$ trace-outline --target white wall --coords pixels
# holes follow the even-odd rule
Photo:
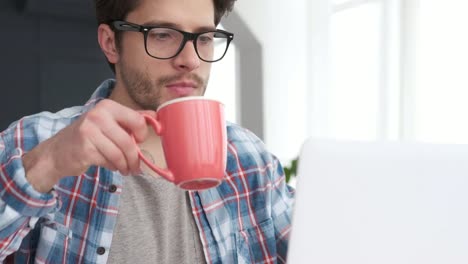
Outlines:
[[[234,9],[259,39],[263,47],[264,107],[264,140],[270,150],[283,161],[287,161],[295,157],[298,153],[307,133],[306,112],[307,95],[306,90],[307,77],[306,73],[307,69],[307,19],[306,14],[307,0],[292,0],[288,1],[272,0],[257,0],[255,1],[237,1]],[[240,39],[243,36],[235,36]]]

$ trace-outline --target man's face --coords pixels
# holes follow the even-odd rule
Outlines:
[[[125,100],[139,108],[155,110],[160,105],[168,100],[184,96],[203,95],[207,86],[211,65],[199,59],[191,41],[186,43],[183,49],[175,58],[163,60],[150,57],[145,51],[143,34],[136,32],[123,32],[119,53],[119,59],[116,65],[116,71],[117,83],[127,96]],[[214,8],[212,0],[142,0],[137,9],[128,14],[125,20],[132,23],[149,26],[167,26],[189,32],[198,32],[215,28],[214,21]]]

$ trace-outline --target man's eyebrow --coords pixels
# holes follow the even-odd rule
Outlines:
[[[145,23],[141,25],[148,27],[154,26],[161,27],[167,27],[171,28],[178,29],[182,30],[182,26],[180,24],[168,22],[154,20],[152,21],[145,22]],[[216,30],[216,27],[214,26],[200,26],[202,27],[197,27],[194,32],[212,31]]]

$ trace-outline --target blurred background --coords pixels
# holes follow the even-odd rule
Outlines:
[[[402,140],[447,143],[468,143],[468,122],[464,121],[468,114],[468,34],[466,29],[468,2],[458,0],[260,0],[237,0],[235,9],[222,23],[221,27],[235,33],[234,44],[222,61],[214,64],[207,95],[225,102],[228,120],[241,124],[254,132],[265,141],[268,148],[286,164],[296,158],[305,139],[310,136],[326,138],[367,140]],[[22,116],[44,111],[56,111],[68,106],[83,104],[102,81],[113,76],[97,44],[95,19],[91,0],[1,0],[0,5],[0,99],[0,131]]]

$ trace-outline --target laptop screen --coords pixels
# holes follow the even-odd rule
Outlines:
[[[319,263],[324,264],[363,263],[412,263],[468,263],[468,145],[450,145],[378,142],[341,142],[309,139],[303,146],[299,160],[298,175],[292,230],[287,263]]]

